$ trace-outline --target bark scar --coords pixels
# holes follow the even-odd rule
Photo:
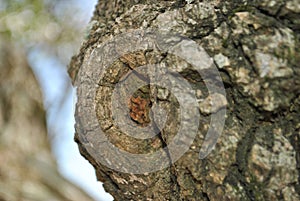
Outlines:
[[[132,96],[130,99],[129,103],[129,107],[130,111],[129,111],[131,119],[143,126],[144,126],[149,123],[150,123],[149,113],[150,105],[150,100],[143,98],[140,96],[136,97],[136,98]]]

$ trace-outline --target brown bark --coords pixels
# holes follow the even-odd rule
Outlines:
[[[117,200],[250,200],[300,200],[300,74],[299,65],[300,13],[299,2],[295,0],[285,1],[192,1],[153,1],[149,0],[133,1],[117,1],[111,2],[99,1],[93,17],[93,27],[79,54],[72,59],[69,71],[73,81],[80,85],[90,82],[93,75],[100,71],[101,76],[95,84],[96,90],[78,91],[78,96],[87,98],[79,100],[77,106],[76,139],[82,155],[88,159],[95,167],[98,179],[103,182],[106,190]],[[130,137],[121,131],[113,120],[117,117],[112,115],[112,95],[114,88],[122,76],[140,66],[153,63],[165,64],[185,78],[192,86],[200,103],[201,120],[197,135],[186,153],[174,163],[168,149],[161,153],[169,159],[170,166],[155,172],[139,174],[132,174],[119,167],[123,172],[107,167],[108,162],[118,164],[118,159],[112,158],[113,153],[99,151],[106,143],[95,131],[99,128],[104,131],[108,140],[120,149],[132,153],[142,154],[154,152],[170,143],[178,131],[179,119],[178,101],[172,94],[165,97],[159,91],[167,92],[158,87],[145,86],[136,92],[127,105],[119,103],[117,107],[129,108],[129,115],[134,123],[141,128],[149,123],[145,120],[149,114],[148,102],[161,105],[170,115],[165,126],[155,138],[143,140]],[[136,51],[125,54],[111,64],[105,63],[111,57],[126,47],[120,40],[109,48],[101,45],[123,33],[138,29],[153,28],[183,35],[203,47],[218,68],[226,90],[226,102],[219,95],[222,105],[215,111],[210,110],[208,102],[212,95],[207,92],[203,78],[190,68],[188,63],[154,46],[150,51]],[[228,105],[225,126],[216,146],[209,156],[200,160],[199,151],[208,129],[211,116],[223,110],[224,105]],[[135,82],[145,82],[149,77],[141,76],[142,72],[136,72]],[[92,118],[82,118],[96,113],[99,127],[95,126]],[[106,49],[111,50],[98,60],[93,58]],[[91,98],[95,96],[94,107],[86,108]],[[158,164],[154,161],[148,160],[155,166],[165,164]],[[213,83],[216,77],[206,78]],[[132,36],[132,43],[139,41]],[[133,167],[141,164],[125,164]],[[124,97],[121,90],[120,100]],[[154,121],[150,113],[150,121]],[[102,73],[100,68],[105,69]],[[107,164],[102,163],[107,160]]]
[[[58,172],[56,162],[51,152],[50,146],[50,142],[48,141],[45,117],[45,113],[42,102],[42,97],[39,86],[26,60],[26,56],[23,52],[3,38],[0,38],[0,137],[0,201],[23,201],[46,200],[55,200],[59,201],[72,200],[91,200],[93,199],[79,188],[62,177]]]

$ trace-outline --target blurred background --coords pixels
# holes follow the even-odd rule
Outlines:
[[[97,0],[84,1],[80,0],[0,0],[0,44],[1,52],[0,63],[0,116],[0,150],[0,200],[27,200],[23,197],[29,196],[28,200],[38,200],[38,198],[33,199],[35,191],[27,186],[34,185],[30,178],[42,178],[44,189],[49,188],[53,191],[55,185],[59,186],[60,179],[53,182],[46,177],[55,177],[36,169],[35,175],[23,177],[24,173],[17,173],[11,165],[22,166],[23,170],[27,167],[29,172],[39,166],[34,164],[53,164],[46,159],[46,155],[41,157],[46,149],[42,148],[32,151],[32,146],[38,146],[39,142],[29,141],[27,148],[24,144],[23,138],[38,139],[43,135],[41,129],[39,133],[32,128],[37,126],[38,120],[29,120],[27,110],[39,119],[44,118],[42,113],[45,109],[45,130],[47,143],[42,146],[49,146],[58,175],[66,179],[74,184],[73,193],[78,188],[83,190],[91,200],[106,201],[113,200],[111,196],[104,191],[101,183],[97,181],[93,167],[79,154],[77,145],[74,141],[74,119],[73,102],[75,93],[67,73],[67,66],[71,57],[79,51],[80,45],[88,35],[89,23]],[[24,97],[28,97],[27,102],[37,102],[42,99],[42,110],[31,109],[24,106]],[[31,73],[25,69],[27,65],[32,71],[42,94],[39,98],[39,93],[35,93],[34,82],[30,83]],[[71,189],[65,198],[57,198],[57,200],[67,199],[72,200],[77,199],[68,197],[71,193]],[[5,181],[14,181],[11,188]],[[25,130],[28,119],[30,131]],[[17,161],[17,155],[21,155],[19,159],[26,160],[21,162]],[[26,157],[20,153],[29,153]],[[28,164],[31,159],[36,162]],[[89,199],[77,197],[78,200]],[[66,183],[65,192],[69,184]],[[23,107],[25,112],[21,113]]]

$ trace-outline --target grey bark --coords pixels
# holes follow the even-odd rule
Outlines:
[[[153,1],[149,0],[133,1],[122,1],[118,0],[113,2],[99,1],[96,7],[89,36],[82,46],[79,54],[73,57],[68,71],[74,83],[85,61],[99,45],[119,34],[138,29],[154,28],[184,35],[203,47],[217,66],[226,90],[227,115],[224,129],[213,152],[205,159],[199,160],[199,151],[209,124],[211,113],[207,104],[209,97],[202,78],[189,68],[176,69],[178,73],[188,80],[197,92],[197,98],[205,100],[198,106],[202,116],[197,136],[187,152],[177,161],[167,168],[153,173],[136,175],[123,173],[111,169],[100,163],[95,153],[90,153],[87,148],[89,144],[102,144],[95,138],[89,138],[82,127],[90,122],[79,122],[80,117],[89,114],[83,114],[80,109],[77,110],[76,139],[82,155],[89,160],[96,170],[97,178],[104,183],[104,188],[117,200],[234,200],[238,201],[273,200],[300,201],[300,70],[299,66],[300,60],[300,2],[296,0],[280,1],[249,1],[245,0],[223,1]],[[133,52],[123,56],[109,67],[103,78],[99,83],[94,102],[99,123],[109,139],[118,148],[134,153],[145,153],[152,152],[168,144],[178,129],[177,108],[178,104],[172,94],[159,103],[174,117],[169,118],[165,127],[158,136],[143,141],[129,137],[122,133],[115,124],[110,109],[110,100],[113,88],[122,75],[139,66],[151,63],[165,63],[186,66],[184,62],[169,54],[163,54],[156,49],[151,52],[143,51]],[[142,101],[137,99],[142,98],[152,102],[154,88],[145,88],[137,91],[131,102]],[[143,115],[137,116],[131,113],[130,118],[138,125],[143,126],[153,119],[148,119]],[[144,104],[143,112],[147,115],[150,104]],[[99,157],[108,157],[110,153],[99,153]],[[78,101],[77,108],[81,108],[86,103]],[[97,69],[91,69],[87,74],[92,75]],[[104,68],[104,64],[96,67]]]
[[[67,180],[58,172],[56,161],[52,154],[49,141],[47,137],[47,131],[45,117],[45,113],[42,102],[42,95],[38,84],[27,62],[26,55],[23,51],[13,45],[5,38],[0,37],[0,42],[0,164],[0,201],[18,201],[51,200],[55,201],[78,200],[94,200],[82,190]]]

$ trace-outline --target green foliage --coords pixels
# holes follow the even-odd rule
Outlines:
[[[74,52],[74,50],[78,48],[83,35],[83,28],[86,24],[84,16],[78,16],[80,9],[74,0],[67,1],[57,0],[2,0],[0,3],[0,30],[1,38],[5,40],[10,40],[26,51],[30,51],[32,48],[39,47],[56,56],[63,64],[67,64],[70,57]]]

